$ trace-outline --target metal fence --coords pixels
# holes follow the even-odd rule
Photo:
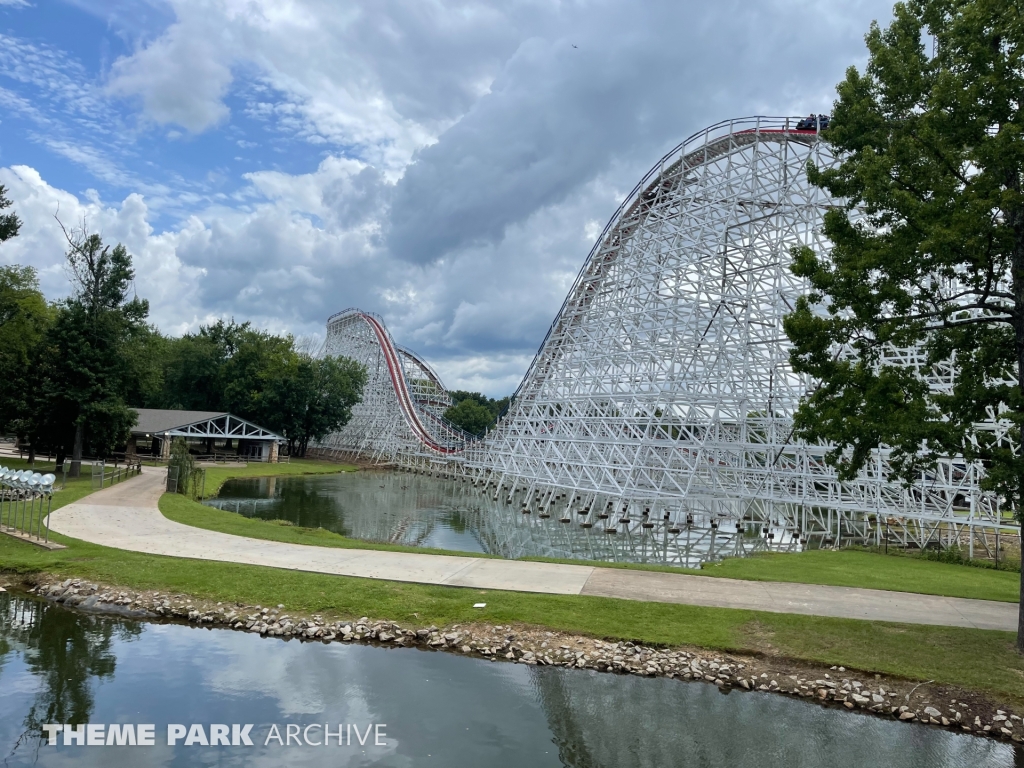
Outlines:
[[[141,473],[141,461],[137,460],[121,466],[116,463],[113,467],[108,468],[104,460],[92,463],[92,490],[99,490]]]

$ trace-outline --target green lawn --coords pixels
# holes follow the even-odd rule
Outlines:
[[[921,559],[854,550],[815,550],[795,554],[763,554],[748,558],[730,558],[720,563],[707,566],[700,572],[704,575],[759,581],[793,582],[880,589],[1018,603],[1020,591],[1020,573],[944,563]]]
[[[375,617],[418,625],[463,623],[482,619],[497,623],[517,622],[613,639],[758,652],[922,680],[932,680],[988,692],[1009,703],[1024,705],[1024,659],[1013,651],[1013,633],[848,620],[576,596],[543,595],[410,584],[332,576],[252,566],[152,556],[116,550],[54,535],[67,549],[50,552],[0,535],[0,570],[19,573],[46,572],[62,577],[74,576],[137,589],[159,589],[227,602],[286,606],[288,610],[340,618]],[[959,588],[942,583],[977,579],[973,592],[1007,596],[1004,579],[1018,575],[860,552],[816,552],[729,561],[708,571],[714,575],[822,583],[845,583],[881,571],[869,586],[897,584],[904,589],[955,591]],[[160,508],[173,519],[198,520],[205,527],[246,535],[336,546],[368,546],[328,532],[268,524],[165,495]],[[241,471],[251,476],[267,475],[267,470],[289,469],[288,474],[305,471],[339,471],[339,465],[295,464],[273,467],[256,465]],[[62,505],[88,493],[89,479],[70,482],[67,490],[55,495],[55,505]],[[219,481],[239,474],[239,468],[218,468]],[[471,608],[486,593],[486,610]]]
[[[62,577],[74,576],[137,589],[159,589],[227,602],[284,606],[294,612],[315,612],[331,618],[381,617],[417,625],[447,625],[483,619],[496,623],[520,622],[563,631],[667,645],[683,644],[728,650],[764,652],[916,679],[928,679],[985,691],[1024,705],[1024,658],[1013,652],[1013,633],[965,629],[891,624],[577,596],[544,595],[409,584],[306,573],[262,567],[152,556],[106,548],[54,535],[67,549],[49,552],[6,537],[0,537],[0,568],[21,573],[46,572]],[[486,594],[484,612],[471,607]]]
[[[852,550],[816,550],[791,554],[764,554],[746,558],[730,558],[696,571],[665,566],[584,561],[546,558],[525,558],[532,560],[638,570],[693,573],[710,576],[760,581],[776,581],[869,588],[1010,602],[1019,600],[1020,576],[1016,573]],[[201,528],[254,538],[332,547],[416,552],[471,557],[490,557],[476,553],[431,549],[362,541],[324,530],[276,524],[201,505],[178,495],[164,494],[159,508],[171,520]],[[251,465],[246,469],[220,468],[208,471],[208,490],[214,477],[218,488],[229,477],[244,476],[235,473],[257,471],[261,467]]]
[[[275,464],[263,463],[251,463],[244,467],[207,467],[205,491],[208,497],[216,495],[223,483],[232,478],[241,478],[298,475],[305,474],[326,474],[357,470],[354,466],[330,462],[322,462],[311,460],[294,458],[288,463]]]
[[[493,555],[371,542],[351,538],[320,528],[308,528],[285,524],[281,521],[249,518],[231,511],[222,510],[192,501],[179,494],[166,493],[160,498],[159,507],[164,516],[176,522],[200,528],[251,538],[326,547],[407,552],[475,557],[498,557]]]

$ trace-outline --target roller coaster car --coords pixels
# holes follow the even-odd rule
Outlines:
[[[829,115],[812,115],[799,121],[796,126],[796,130],[823,130],[828,127],[830,120]]]

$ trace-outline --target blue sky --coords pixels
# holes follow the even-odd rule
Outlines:
[[[502,395],[514,389],[598,233],[623,196],[665,151],[706,125],[734,116],[827,112],[846,67],[864,62],[863,36],[873,18],[886,24],[892,3],[872,0],[648,0],[644,2],[509,0],[503,2],[392,0],[358,3],[312,0],[74,0],[0,0],[0,177],[24,222],[22,235],[0,247],[0,263],[32,264],[51,299],[66,293],[61,233],[54,216],[125,243],[136,260],[138,293],[151,301],[153,322],[176,335],[225,316],[302,336],[321,333],[328,315],[354,305],[383,314],[396,340],[425,354],[451,386]]]

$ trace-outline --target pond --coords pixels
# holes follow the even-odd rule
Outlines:
[[[1010,746],[971,736],[860,715],[768,694],[735,692],[725,696],[707,684],[487,661],[427,650],[272,640],[247,633],[79,614],[35,599],[0,593],[0,747],[6,765],[73,766],[263,766],[403,766],[543,768],[547,766],[600,767],[798,768],[823,766],[908,768],[1024,766],[1024,756]],[[58,732],[52,747],[42,735],[43,724],[92,724],[97,738],[115,733],[110,724],[153,725],[153,746],[65,746]],[[213,724],[223,725],[229,744],[236,725],[254,744],[204,746],[194,725],[202,727],[204,740],[212,738]],[[323,725],[349,733],[345,744],[323,745]],[[183,726],[172,747],[166,738],[171,725]],[[290,725],[300,744],[286,742]],[[361,746],[352,729],[365,737]]]
[[[395,471],[362,471],[320,475],[229,480],[209,505],[266,520],[283,520],[298,526],[319,527],[354,538],[413,546],[496,554],[506,558],[543,557],[664,564],[695,568],[704,562],[771,549],[775,551],[798,551],[800,543],[780,528],[768,537],[750,527],[738,531],[734,523],[718,528],[699,520],[694,525],[676,529],[658,519],[653,525],[638,517],[609,536],[604,525],[554,514],[548,518],[522,512],[460,481]]]

